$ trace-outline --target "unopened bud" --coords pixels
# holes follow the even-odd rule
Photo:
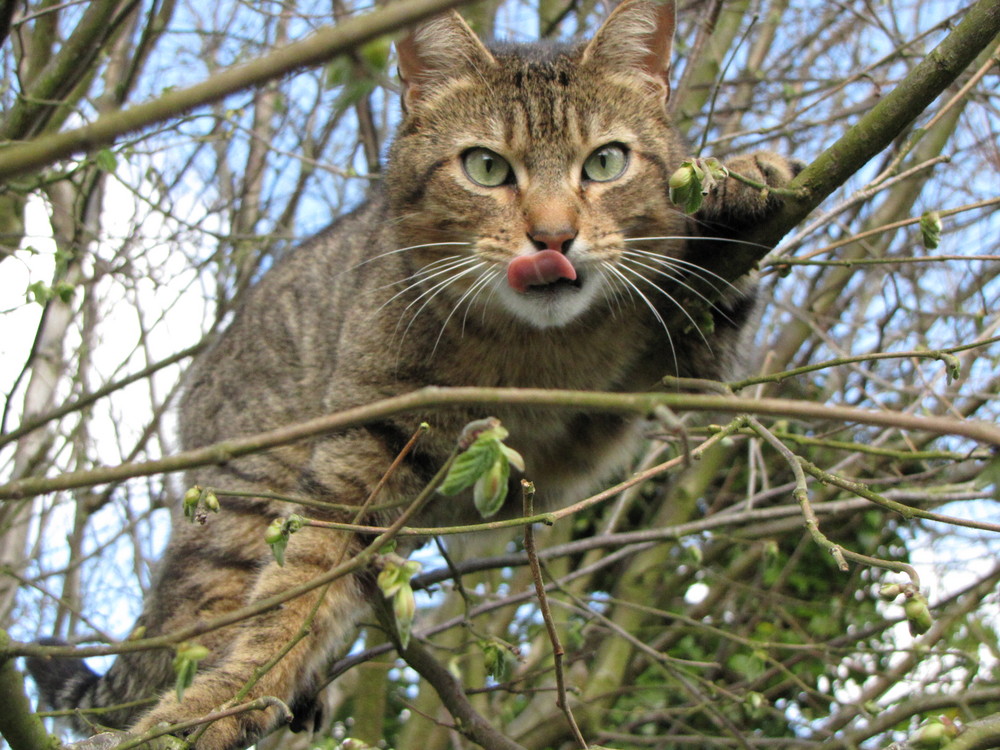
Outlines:
[[[892,584],[883,584],[879,589],[878,596],[887,601],[893,601],[902,591],[900,584],[890,583]]]
[[[221,507],[218,497],[213,491],[209,490],[204,493],[204,502],[207,509],[212,512],[216,513],[220,511]]]
[[[284,528],[284,520],[281,518],[275,518],[270,524],[265,532],[264,538],[266,543],[273,545],[280,542],[285,537]]]
[[[918,593],[907,599],[904,605],[904,611],[906,615],[911,635],[915,636],[927,632],[933,624],[933,619],[926,601],[922,594]]]

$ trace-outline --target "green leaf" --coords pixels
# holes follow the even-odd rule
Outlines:
[[[914,750],[939,750],[946,747],[959,733],[959,729],[949,717],[943,716],[937,718],[932,718],[920,726],[917,731],[908,738],[906,746]]]
[[[114,152],[106,148],[98,151],[95,155],[95,164],[102,170],[109,173],[115,173],[117,166],[117,157]]]
[[[508,446],[501,443],[499,447],[503,454],[511,465],[512,465],[522,473],[525,471],[525,463],[523,457],[519,452]]]
[[[386,564],[379,573],[377,577],[377,586],[382,591],[384,598],[390,598],[394,596],[407,579],[402,576],[402,567],[390,562]]]
[[[703,185],[704,171],[692,159],[684,162],[671,176],[668,183],[669,197],[674,204],[679,206],[687,213],[695,213],[701,206],[704,198]]]
[[[438,489],[439,493],[449,496],[453,496],[470,487],[485,473],[489,470],[496,460],[498,455],[502,455],[495,440],[488,440],[484,441],[477,439],[467,450],[455,458],[446,477]]]
[[[409,642],[416,610],[415,598],[410,581],[422,568],[420,562],[396,559],[385,560],[377,579],[377,584],[384,597],[392,600],[398,638],[401,646],[405,649]]]
[[[280,518],[276,518],[271,523],[265,533],[265,541],[270,546],[275,559],[279,566],[284,566],[284,555],[289,539],[289,534],[285,527],[284,519]]]
[[[516,657],[505,643],[493,638],[493,639],[480,641],[479,646],[482,651],[486,674],[499,682],[506,681],[517,661]]]
[[[922,235],[922,240],[925,247],[931,250],[938,248],[943,227],[938,211],[929,211],[922,214],[919,222]]]
[[[182,504],[184,517],[191,522],[195,522],[197,508],[203,492],[202,488],[198,485],[194,485],[185,492]]]
[[[325,82],[328,88],[332,88],[345,85],[352,80],[353,64],[349,57],[344,54],[335,58],[326,66],[325,73]]]
[[[337,114],[341,113],[358,102],[378,87],[373,80],[366,78],[362,78],[350,81],[344,84],[340,93],[333,104],[333,112]]]
[[[460,449],[465,448],[453,461],[448,473],[438,490],[442,494],[452,496],[473,486],[473,502],[483,518],[487,518],[495,514],[502,506],[508,494],[508,484],[511,464],[523,472],[526,464],[520,453],[501,442],[510,434],[495,417],[470,422],[463,430],[458,442]]]
[[[485,519],[495,515],[503,505],[508,493],[508,480],[510,472],[509,463],[505,455],[499,453],[496,459],[486,472],[479,477],[474,486],[474,503],[481,516]]]
[[[178,645],[173,663],[175,674],[175,685],[178,701],[182,700],[184,691],[191,685],[195,676],[199,662],[207,657],[210,653],[207,648],[196,643],[184,642]]]
[[[414,593],[410,584],[407,582],[398,589],[393,599],[393,610],[395,617],[397,632],[401,646],[405,649],[409,642],[416,609]]]
[[[268,527],[264,534],[265,541],[271,548],[276,561],[279,566],[283,566],[285,558],[284,554],[291,534],[300,530],[308,521],[304,518],[296,514],[292,514],[287,517],[274,519]]]
[[[32,301],[44,306],[53,296],[53,292],[51,288],[43,282],[39,281],[28,285],[26,292],[26,296],[29,301]]]
[[[391,48],[391,37],[385,36],[373,40],[363,45],[359,50],[359,55],[366,64],[373,72],[384,73],[388,71]]]
[[[58,281],[52,288],[52,293],[64,303],[69,303],[72,299],[76,290],[74,285],[65,281]]]
[[[464,451],[480,438],[504,440],[509,434],[496,417],[486,417],[469,423],[464,427],[457,442],[460,451]]]
[[[720,161],[716,158],[710,157],[702,161],[706,174],[706,178],[703,183],[702,188],[702,193],[706,195],[713,183],[728,178],[730,173],[727,167]]]

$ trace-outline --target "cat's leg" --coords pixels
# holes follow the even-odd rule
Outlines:
[[[356,624],[368,611],[363,585],[355,575],[348,575],[290,600],[241,624],[233,633],[234,639],[224,656],[212,669],[199,673],[178,703],[174,690],[164,696],[158,705],[132,728],[133,733],[144,732],[164,722],[171,724],[204,716],[226,706],[251,679],[259,678],[239,703],[266,696],[276,697],[287,705],[292,703],[325,665],[333,651],[345,644],[354,632]],[[284,567],[272,561],[260,571],[249,600],[255,603],[317,578],[357,552],[360,545],[352,536],[307,526],[292,536],[286,551]],[[211,723],[196,744],[197,750],[228,750],[244,747],[276,727],[281,717],[281,709],[274,707],[240,713]],[[292,644],[291,649],[260,675],[259,671]],[[197,729],[188,731],[190,737]]]
[[[695,216],[701,226],[709,228],[711,232],[729,235],[743,231],[764,219],[780,206],[781,197],[730,176],[715,182]],[[805,167],[802,163],[767,151],[760,151],[735,157],[724,162],[728,170],[760,185],[775,188],[783,187]]]

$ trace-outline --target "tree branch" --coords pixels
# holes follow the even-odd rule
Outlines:
[[[1000,33],[1000,0],[980,0],[970,8],[962,22],[899,83],[839,139],[803,170],[787,187],[798,192],[798,197],[787,197],[778,213],[741,238],[746,243],[738,245],[722,259],[716,271],[728,279],[736,279],[751,271],[773,246],[825,199],[872,158],[892,143],[994,40]]]
[[[901,412],[882,412],[846,406],[776,398],[753,399],[711,394],[665,393],[614,393],[536,389],[464,387],[444,388],[430,386],[411,392],[244,438],[225,441],[153,461],[124,463],[117,466],[65,473],[54,477],[30,477],[0,485],[0,499],[20,499],[42,493],[106,483],[134,477],[177,471],[229,461],[238,457],[310,437],[377,421],[401,413],[459,405],[483,407],[525,405],[584,412],[605,412],[650,415],[661,405],[677,411],[714,412],[807,418],[873,425],[940,435],[955,435],[994,446],[1000,446],[1000,427],[984,421],[912,414]]]
[[[0,182],[31,172],[63,158],[113,144],[117,138],[180,115],[239,91],[255,87],[304,67],[320,64],[376,38],[393,32],[431,16],[457,6],[470,0],[407,0],[407,2],[392,3],[372,12],[317,31],[309,37],[248,63],[228,68],[191,87],[167,92],[155,99],[102,117],[85,126],[0,150]]]
[[[411,638],[407,648],[401,650],[401,655],[407,663],[434,688],[443,703],[458,723],[458,731],[470,739],[488,750],[525,750],[522,746],[511,740],[494,728],[475,711],[465,694],[462,684],[423,647],[416,638]]]
[[[987,750],[998,747],[1000,740],[1000,713],[967,725],[959,735],[946,746],[946,750]]]
[[[23,678],[16,668],[13,659],[0,656],[0,707],[0,734],[9,743],[11,750],[42,750],[59,747],[59,741],[48,735],[41,720],[33,714],[30,703],[24,691]],[[6,649],[10,638],[5,631],[0,630],[0,654]]]

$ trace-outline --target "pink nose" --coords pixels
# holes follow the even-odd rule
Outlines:
[[[541,229],[536,231],[532,231],[528,233],[530,239],[538,250],[552,250],[564,253],[568,252],[573,241],[576,235],[576,231],[568,227],[554,230]]]

